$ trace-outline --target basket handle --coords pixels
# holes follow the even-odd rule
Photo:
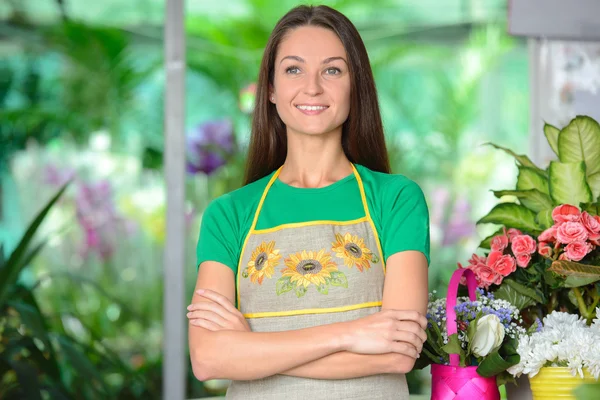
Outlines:
[[[455,307],[457,302],[458,287],[463,275],[466,277],[470,301],[476,301],[476,293],[477,283],[473,271],[464,268],[455,270],[450,280],[446,301],[446,324],[448,336],[457,333],[457,327]],[[450,354],[449,357],[451,366],[459,366],[459,354]]]

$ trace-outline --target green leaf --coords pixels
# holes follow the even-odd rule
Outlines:
[[[585,211],[592,215],[599,216],[600,216],[600,202],[595,202],[597,203],[582,203],[581,206],[582,211]]]
[[[24,398],[34,400],[42,399],[38,383],[37,372],[36,368],[28,364],[28,363],[15,360],[8,360],[9,364],[15,372],[21,388],[23,392]]]
[[[560,130],[552,125],[545,123],[543,130],[549,144],[551,148],[557,156],[559,155],[558,144],[558,138],[560,131]]]
[[[337,286],[346,288],[348,287],[348,283],[347,278],[343,272],[339,271],[333,271],[335,272],[331,272],[330,283],[333,286]]]
[[[478,221],[477,224],[486,223],[492,223],[506,226],[508,228],[515,228],[523,231],[534,232],[539,231],[540,228],[535,221],[536,213],[523,206],[512,203],[502,203],[497,205],[485,216]]]
[[[532,305],[536,304],[535,298],[529,295],[524,294],[517,290],[511,285],[505,283],[511,280],[504,280],[500,286],[494,293],[495,298],[505,300],[509,302],[517,308],[521,310]]]
[[[317,286],[317,290],[322,294],[328,295],[328,286],[326,284],[322,284]]]
[[[593,174],[587,176],[587,181],[589,185],[592,192],[593,197],[597,199],[600,203],[600,172]]]
[[[442,346],[442,350],[449,354],[458,354],[460,357],[460,365],[465,367],[466,361],[466,357],[465,353],[460,344],[460,341],[456,332],[455,334],[449,335],[448,339],[448,343]]]
[[[541,227],[541,229],[545,230],[549,228],[553,225],[554,225],[554,222],[552,218],[552,214],[553,208],[543,210],[539,212],[536,216],[536,220],[537,224]]]
[[[107,392],[107,389],[101,375],[99,370],[94,365],[85,355],[85,354],[78,346],[78,344],[67,337],[63,336],[58,336],[58,341],[62,350],[62,353],[72,366],[82,378],[87,380],[88,382],[97,387],[99,386]]]
[[[530,168],[536,171],[543,176],[546,174],[545,171],[536,166],[526,155],[518,155],[511,150],[501,146],[496,145],[492,143],[485,143],[485,145],[490,145],[495,148],[502,150],[512,156],[524,167]]]
[[[504,228],[501,228],[491,235],[487,237],[480,243],[479,248],[487,249],[491,249],[491,242],[494,237],[500,235],[504,234]]]
[[[512,339],[503,344],[501,348],[487,355],[480,363],[477,369],[477,371],[481,376],[488,377],[496,376],[510,367],[519,363],[520,357],[516,350],[516,340]]]
[[[545,194],[550,194],[549,189],[548,180],[545,175],[543,175],[535,169],[524,167],[519,167],[519,171],[517,180],[516,189],[520,191],[529,190],[535,189]]]
[[[562,163],[575,163],[582,162],[586,165],[587,175],[593,175],[600,172],[600,125],[592,118],[585,116],[577,116],[565,127],[561,131],[558,138],[559,158]]]
[[[291,277],[287,276],[279,279],[276,283],[276,294],[279,295],[290,291],[295,288],[294,287],[294,283],[290,282]]]
[[[591,202],[593,200],[591,191],[586,179],[586,166],[584,162],[572,163],[564,163],[551,160],[549,168],[550,178],[549,177],[550,195],[556,204],[565,204],[578,205],[581,203]]]
[[[523,295],[527,296],[531,298],[538,303],[543,303],[543,300],[534,289],[525,286],[511,279],[505,279],[502,283],[509,286],[516,291]]]
[[[30,225],[18,244],[9,257],[8,260],[0,271],[0,304],[3,304],[11,288],[17,281],[21,272],[28,264],[41,248],[42,245],[38,245],[34,250],[30,250],[29,247],[37,230],[52,207],[58,200],[66,189],[70,182],[69,181],[59,189],[55,195],[38,214]]]
[[[543,210],[554,207],[553,206],[552,200],[548,194],[543,193],[536,189],[531,189],[527,190],[523,190],[511,191],[512,190],[492,191],[496,197],[500,198],[504,196],[514,196],[518,198],[522,205],[537,213]]]
[[[303,297],[306,293],[307,292],[307,288],[302,285],[295,287],[295,292],[298,298],[299,298]]]
[[[577,400],[581,400],[600,399],[600,382],[593,382],[591,383],[584,383],[580,385],[573,390],[573,394],[574,394]]]
[[[565,283],[564,282],[565,287],[580,287],[600,280],[600,266],[589,265],[565,260],[558,260],[553,262],[551,266],[548,270],[567,277]]]

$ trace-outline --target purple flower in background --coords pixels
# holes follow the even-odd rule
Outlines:
[[[475,225],[471,220],[470,216],[471,210],[471,206],[467,199],[463,198],[459,198],[455,202],[450,220],[444,230],[442,245],[445,246],[451,245],[456,243],[463,238],[469,237],[475,233]]]
[[[122,230],[127,227],[126,221],[116,212],[113,200],[113,190],[110,184],[106,179],[92,184],[85,183],[81,183],[75,200],[76,204],[77,216],[78,221],[84,233],[84,245],[82,251],[82,257],[87,258],[92,251],[97,253],[102,261],[106,261],[113,255],[114,251],[118,244],[119,237]]]
[[[61,168],[54,164],[49,163],[45,167],[43,174],[43,182],[52,186],[61,186],[71,179],[75,177],[76,173],[73,168]]]
[[[188,132],[186,139],[187,153],[188,159],[186,164],[186,168],[189,173],[194,174],[200,172],[209,175],[226,163],[226,156],[234,152],[235,142],[232,122],[227,120],[210,121],[200,125]]]

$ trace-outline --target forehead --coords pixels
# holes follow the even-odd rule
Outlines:
[[[281,41],[278,48],[276,60],[280,60],[284,57],[292,55],[301,57],[307,60],[314,59],[319,60],[330,57],[345,57],[346,53],[345,49],[341,41],[333,31],[324,28],[311,26],[304,26],[295,29],[288,33]]]

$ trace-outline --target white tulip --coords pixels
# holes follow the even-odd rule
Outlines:
[[[480,318],[476,323],[476,329],[472,339],[471,349],[473,354],[479,357],[484,357],[502,344],[505,336],[505,329],[497,315],[490,314]]]

